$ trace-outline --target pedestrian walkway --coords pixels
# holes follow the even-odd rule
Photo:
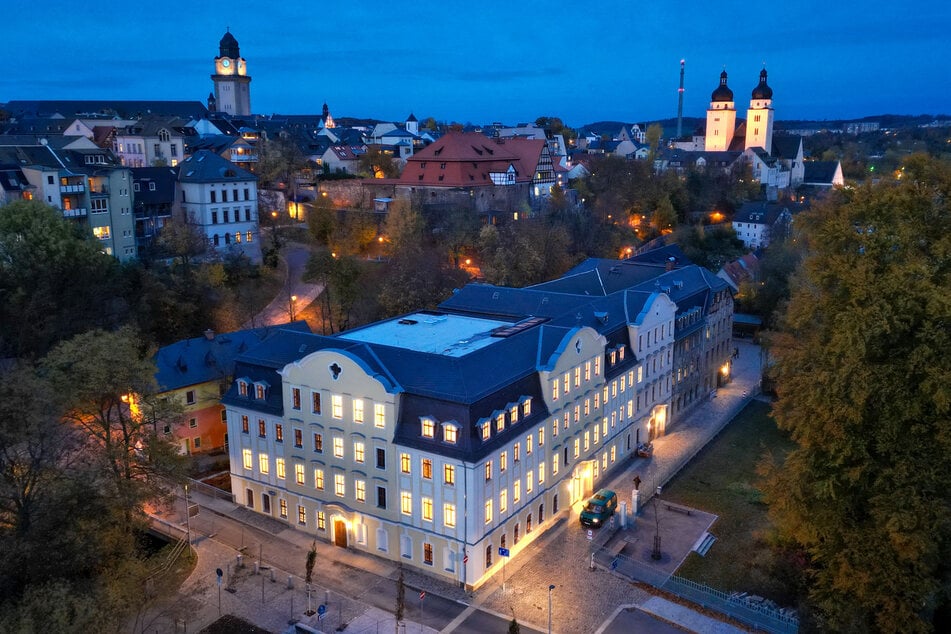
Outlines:
[[[375,632],[393,630],[398,563],[318,541],[318,556],[309,604],[303,579],[307,554],[314,537],[276,521],[260,527],[241,505],[190,490],[189,501],[198,504],[201,511],[188,521],[199,562],[172,606],[154,606],[140,621],[153,624],[133,631],[153,633],[175,632],[176,619],[187,619],[187,631],[196,632],[217,619],[219,587],[216,569],[222,569],[221,614],[234,614],[272,632],[284,632],[295,618],[317,631]],[[654,606],[661,617],[690,631],[736,631],[703,629],[689,608],[667,609],[640,585],[590,565],[593,546],[579,526],[576,509],[531,543],[507,566],[503,590],[501,572],[471,595],[456,586],[405,568],[407,633],[504,631],[513,614],[525,631],[547,632],[550,597],[554,633],[593,632],[616,617],[618,605]],[[642,505],[710,441],[757,392],[760,376],[759,347],[743,342],[736,344],[741,352],[733,367],[733,381],[681,419],[672,421],[665,436],[655,440],[653,457],[631,459],[604,485],[617,491],[623,500],[630,501],[634,474],[640,474]],[[162,516],[165,521],[185,527],[184,501],[180,498]],[[327,606],[325,618],[304,615],[308,607]]]

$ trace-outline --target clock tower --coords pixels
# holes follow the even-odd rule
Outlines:
[[[250,86],[251,78],[247,73],[246,60],[240,56],[238,42],[228,29],[219,42],[219,56],[215,57],[215,73],[211,75],[214,85],[214,95],[217,111],[234,116],[247,116],[251,114],[250,103]]]

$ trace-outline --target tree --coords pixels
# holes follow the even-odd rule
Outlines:
[[[831,631],[926,632],[948,617],[951,589],[951,348],[951,208],[951,165],[928,159],[914,177],[899,183],[836,192],[827,203],[797,217],[808,247],[778,333],[770,339],[780,397],[775,407],[776,420],[798,444],[781,465],[763,465],[769,510],[782,535],[801,547],[810,561],[810,597],[824,628]]]
[[[58,210],[36,201],[17,201],[0,207],[0,356],[39,357],[62,339],[98,326],[115,326],[124,316],[124,307],[121,302],[120,269],[115,259],[103,252],[100,241],[93,237],[88,227],[66,220]]]
[[[183,464],[176,447],[159,432],[159,427],[175,420],[180,412],[180,404],[158,397],[155,379],[156,367],[142,349],[133,330],[125,328],[115,332],[97,330],[82,334],[58,345],[44,358],[42,366],[66,419],[84,432],[87,449],[101,467],[108,484],[108,491],[124,514],[127,531],[141,514],[143,502],[163,496],[163,489],[156,476],[181,477]]]
[[[403,566],[401,561],[398,565],[398,570],[397,587],[395,609],[396,632],[399,634],[401,625],[403,621],[405,612],[405,580]]]
[[[358,162],[358,169],[359,173],[365,176],[373,178],[398,178],[400,174],[400,167],[399,163],[391,154],[384,151],[378,147],[371,146],[367,150],[360,158]]]
[[[185,270],[189,270],[193,263],[207,254],[209,248],[207,239],[198,226],[180,221],[173,221],[166,224],[159,234],[157,241],[158,250],[162,255],[175,259]]]
[[[513,617],[509,624],[508,630],[508,634],[520,634],[520,626],[515,617]]]
[[[645,132],[645,138],[648,144],[649,148],[648,162],[653,166],[653,161],[659,146],[660,141],[663,135],[663,127],[658,123],[649,125]]]

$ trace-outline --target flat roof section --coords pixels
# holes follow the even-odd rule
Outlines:
[[[511,326],[511,322],[464,316],[453,314],[435,314],[421,312],[374,324],[338,335],[342,339],[411,350],[418,352],[454,357],[462,357],[473,351],[481,349],[502,340],[492,336],[494,330]]]

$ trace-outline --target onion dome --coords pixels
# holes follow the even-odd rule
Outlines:
[[[240,57],[238,41],[234,38],[229,29],[219,42],[219,57],[225,57],[233,59],[237,59]]]
[[[764,68],[760,73],[760,79],[759,83],[752,92],[752,100],[767,100],[772,99],[773,93],[772,89],[767,84],[767,72]]]
[[[734,101],[734,95],[732,90],[727,87],[727,74],[725,70],[721,72],[719,86],[712,92],[711,101],[716,102],[730,102]]]

